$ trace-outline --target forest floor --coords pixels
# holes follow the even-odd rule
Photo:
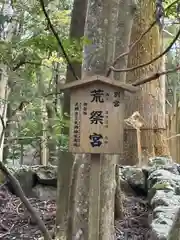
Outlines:
[[[149,216],[151,215],[151,211],[149,207],[148,203],[145,197],[138,197],[134,195],[130,196],[126,196],[123,201],[124,214],[124,218],[121,220],[117,220],[115,225],[116,235],[116,240],[147,240],[150,238],[150,234],[151,230],[149,223]]]
[[[27,211],[23,206],[19,198],[9,192],[6,187],[0,185],[0,239],[5,240],[37,240],[41,235],[40,231],[34,222],[32,221],[30,216]],[[131,196],[126,196],[123,202],[125,215],[123,220],[116,221],[115,229],[116,231],[116,240],[129,240],[133,239],[140,240],[148,240],[148,233],[150,230],[148,223],[148,215],[149,211],[147,202],[143,197]],[[34,208],[39,212],[47,227],[49,231],[53,231],[53,229],[55,222],[56,206],[55,201],[42,201],[35,199],[29,199]]]

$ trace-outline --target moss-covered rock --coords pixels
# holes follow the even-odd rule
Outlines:
[[[148,168],[149,174],[147,181],[148,193],[148,199],[151,206],[153,210],[152,219],[152,224],[151,222],[152,229],[151,240],[169,240],[169,235],[172,229],[175,217],[179,208],[180,204],[180,176],[177,170],[177,165],[169,159],[163,158],[154,158],[150,163],[149,170]],[[175,238],[174,240],[179,240]]]

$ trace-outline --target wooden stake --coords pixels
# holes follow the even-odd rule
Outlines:
[[[101,169],[100,158],[100,154],[91,154],[91,162],[90,181],[90,185],[89,204],[89,223],[88,236],[88,240],[99,240],[99,231],[100,211],[100,175]]]
[[[140,130],[141,129],[136,129],[137,137],[137,144],[138,158],[138,164],[140,168],[142,164],[142,160],[141,145]]]

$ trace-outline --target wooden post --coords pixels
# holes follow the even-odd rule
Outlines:
[[[21,152],[20,159],[20,165],[23,165],[23,162],[24,150],[23,144],[20,140],[20,154]]]
[[[100,195],[100,185],[103,181],[103,170],[101,162],[101,154],[118,154],[122,153],[123,149],[124,105],[124,91],[135,92],[137,89],[127,84],[121,83],[112,79],[106,78],[102,76],[96,75],[83,80],[79,80],[62,85],[60,90],[71,89],[71,109],[70,113],[71,119],[69,143],[69,150],[73,153],[91,153],[91,159],[90,183],[89,204],[88,229],[88,240],[98,240],[102,238],[102,223],[101,219],[103,214],[101,208],[104,202]],[[107,226],[109,228],[112,226]]]
[[[15,155],[14,145],[13,143],[12,147],[13,157],[13,166],[14,164],[15,160],[14,153]]]
[[[90,180],[90,184],[89,203],[89,227],[88,231],[89,237],[88,235],[88,240],[99,240],[99,229],[100,209],[100,177],[101,169],[100,158],[100,154],[91,154],[91,163]]]
[[[137,128],[136,130],[137,136],[137,143],[138,157],[138,163],[139,167],[142,167],[142,155],[141,142],[140,129]]]

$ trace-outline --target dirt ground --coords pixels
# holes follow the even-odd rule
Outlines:
[[[5,186],[0,186],[0,239],[5,240],[36,240],[42,236],[38,228],[31,218],[26,210],[21,203],[20,199],[9,192]],[[115,228],[116,235],[115,240],[148,240],[148,235],[150,228],[148,222],[148,211],[149,213],[148,205],[145,199],[138,197],[133,196],[129,196],[124,199],[123,203],[125,212],[123,220],[116,221]],[[35,199],[29,199],[34,208],[39,212],[47,227],[51,232],[55,223],[56,206],[55,201],[42,201]]]
[[[141,197],[131,196],[129,196],[124,199],[123,203],[124,207],[124,216],[123,220],[117,220],[115,225],[116,235],[116,240],[148,240],[150,235],[151,229],[149,223],[149,219],[148,215],[152,213],[145,198]]]

